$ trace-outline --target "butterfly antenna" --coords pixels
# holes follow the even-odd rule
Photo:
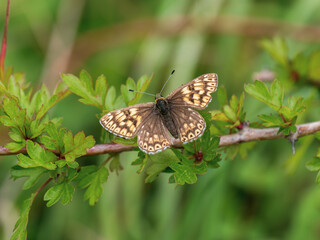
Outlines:
[[[174,74],[175,70],[173,70],[165,83],[162,88],[159,94],[161,95],[161,93],[169,80],[173,74]]]
[[[134,92],[141,93],[153,96],[156,96],[153,94],[149,94],[151,93],[137,91],[130,89],[129,90],[129,91]]]

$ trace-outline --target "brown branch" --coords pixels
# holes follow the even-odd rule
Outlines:
[[[251,128],[247,126],[243,128],[240,132],[234,134],[226,135],[220,137],[220,143],[219,147],[221,147],[233,145],[246,142],[263,140],[267,140],[284,138],[288,138],[288,136],[282,134],[278,134],[279,128],[265,128],[261,129],[255,128]],[[130,146],[114,143],[107,144],[98,144],[91,148],[87,150],[86,156],[97,155],[111,153],[117,153],[134,150],[135,146]],[[293,134],[295,140],[301,137],[308,135],[313,134],[320,131],[320,121],[317,121],[299,125],[297,125],[297,132]],[[26,153],[25,147],[17,152],[10,152],[10,150],[4,147],[0,146],[0,155],[14,155],[20,153]],[[173,145],[175,147],[181,147],[181,141],[176,140]]]

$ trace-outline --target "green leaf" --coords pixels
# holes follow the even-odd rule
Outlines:
[[[320,81],[320,50],[318,50],[313,53],[310,59],[309,68],[309,76],[312,80],[313,79],[317,81]]]
[[[284,89],[280,83],[280,81],[276,80],[272,83],[271,87],[271,91],[270,91],[272,99],[272,104],[278,107],[278,108],[282,106],[284,94]]]
[[[51,96],[46,86],[44,85],[42,85],[39,96],[35,101],[36,116],[36,120],[38,120],[42,118],[51,108],[61,100],[66,97],[69,93],[69,91],[65,90],[55,91],[56,93]],[[34,112],[30,113],[33,114]]]
[[[30,128],[28,130],[28,134],[27,134],[30,139],[34,139],[39,136],[43,133],[46,126],[47,121],[45,119],[41,119],[45,121],[43,121],[35,120],[31,121]]]
[[[191,184],[195,183],[197,180],[197,174],[204,174],[207,172],[206,163],[204,162],[199,163],[201,164],[195,164],[191,161],[178,150],[176,149],[172,149],[173,151],[176,155],[181,161],[181,162],[172,161],[169,165],[172,170],[174,170],[174,176],[177,184],[183,185],[186,183]]]
[[[52,187],[45,193],[44,198],[45,201],[48,201],[46,205],[48,206],[46,207],[50,207],[59,201],[61,197],[61,202],[64,206],[65,205],[72,201],[72,199],[75,189],[70,183],[66,182],[62,182],[62,183],[56,185]]]
[[[135,166],[136,165],[140,165],[140,166],[137,172],[138,173],[140,174],[144,169],[146,165],[148,159],[148,155],[141,151],[138,151],[138,158],[131,163],[131,165]]]
[[[67,131],[63,138],[64,147],[64,151],[63,155],[65,158],[67,162],[71,162],[75,160],[77,158],[82,156],[86,154],[86,150],[89,148],[93,147],[95,143],[93,136],[89,136],[85,137],[85,135],[83,131],[78,133],[73,137],[71,131]]]
[[[293,96],[288,99],[288,107],[286,106],[281,107],[279,111],[280,115],[281,113],[287,121],[290,121],[304,111],[306,107],[303,104],[304,99],[301,97],[297,97]]]
[[[287,68],[289,66],[288,55],[288,48],[286,43],[283,39],[278,37],[275,37],[271,40],[263,40],[261,43],[262,47],[269,53],[276,62],[283,66]]]
[[[107,81],[105,76],[104,75],[100,75],[97,79],[95,85],[95,93],[97,97],[98,95],[99,101],[99,102],[104,103],[105,101],[106,96],[108,87]]]
[[[90,76],[87,72],[83,71],[81,71],[80,75],[80,79],[75,76],[71,74],[62,74],[62,78],[63,80],[72,92],[81,97],[82,97],[79,101],[85,104],[97,106],[97,107],[102,108],[102,102],[101,102],[96,98],[95,93],[92,86],[92,80]]]
[[[245,91],[250,95],[261,101],[266,103],[270,101],[271,99],[271,97],[268,89],[265,83],[257,80],[253,83],[255,84],[249,84],[245,85]]]
[[[131,94],[133,93],[129,92],[129,87],[128,89],[126,85],[121,85],[120,89],[121,91],[121,95],[125,104],[125,106],[128,106],[128,103],[130,99],[130,96],[128,95],[133,95]]]
[[[43,167],[49,170],[55,170],[57,166],[53,163],[57,158],[57,156],[53,153],[49,151],[42,148],[38,143],[34,143],[30,140],[28,140],[26,144],[27,154],[28,152],[29,157],[21,153],[17,155],[18,159],[18,165],[24,168],[37,167]]]
[[[150,183],[154,181],[158,176],[158,175],[166,169],[169,165],[171,161],[176,161],[178,162],[179,160],[176,155],[172,152],[173,151],[169,149],[154,155],[145,155],[146,159],[144,159],[146,165],[146,170],[145,170],[148,176],[145,180],[146,183]]]
[[[26,240],[27,238],[27,228],[29,213],[34,199],[36,195],[34,194],[32,194],[30,198],[26,199],[23,204],[20,212],[20,216],[17,222],[16,223],[13,231],[14,231],[13,235],[11,236],[10,240],[15,240],[17,239],[22,240]]]
[[[228,119],[229,119],[233,122],[236,122],[237,121],[237,117],[235,112],[233,110],[229,105],[225,105],[223,108],[223,110]]]
[[[138,146],[137,143],[137,139],[136,137],[131,139],[126,139],[119,137],[115,137],[112,141],[119,144],[133,146]]]
[[[138,94],[139,93],[130,92],[129,89],[133,89],[134,91],[136,88],[136,84],[135,82],[132,78],[128,78],[126,82],[126,85],[121,85],[121,93],[125,102],[126,106],[130,106],[129,105],[130,100],[134,98],[136,94]]]
[[[17,102],[12,98],[4,98],[3,103],[3,108],[9,119],[7,118],[1,118],[1,120],[3,123],[4,124],[6,123],[8,127],[14,126],[18,127],[22,131],[24,131],[24,127],[26,115],[26,111],[20,108]]]
[[[316,184],[320,184],[320,171],[319,171],[316,177],[316,182],[315,180]]]
[[[4,84],[0,81],[0,93],[8,93],[8,92]]]
[[[14,130],[8,133],[8,134],[11,139],[16,142],[22,142],[24,141],[24,137],[21,132],[19,132],[17,128],[13,128],[10,130]]]
[[[23,168],[19,166],[16,165],[12,167],[10,171],[12,178],[15,180],[19,178],[25,177],[29,177],[25,183],[24,182],[23,189],[25,190],[30,188],[36,184],[40,177],[43,173],[47,172],[47,170],[46,169],[41,167],[27,168]]]
[[[41,143],[48,149],[52,150],[56,150],[61,153],[64,148],[63,136],[65,135],[66,129],[62,128],[58,130],[56,125],[52,122],[49,122],[46,126],[46,130],[48,135],[41,136],[40,139]]]
[[[297,129],[295,125],[290,125],[288,126],[281,126],[279,129],[278,134],[281,133],[284,135],[288,135],[292,133],[295,133]]]
[[[143,75],[138,81],[136,86],[136,90],[140,92],[145,92],[147,89],[152,79],[152,75],[151,77],[146,76],[148,75]],[[143,94],[141,93],[135,93],[135,96],[128,102],[128,106],[133,105],[138,103],[141,98]]]
[[[88,92],[89,90],[90,95],[94,95],[93,85],[92,83],[92,79],[90,75],[87,71],[83,70],[82,69],[79,76],[80,80],[87,90]]]
[[[278,115],[267,115],[263,114],[258,116],[260,119],[264,121],[263,125],[266,127],[282,126],[284,123],[282,118]]]
[[[239,102],[236,96],[234,95],[233,94],[230,100],[230,106],[234,113],[237,113],[238,109]]]
[[[86,167],[82,167],[78,178],[81,179],[78,186],[81,188],[87,188],[86,193],[85,191],[84,199],[89,201],[89,205],[93,206],[98,200],[103,192],[103,188],[102,184],[107,181],[108,176],[109,174],[108,169],[103,166],[98,168],[97,166],[90,166]]]
[[[243,107],[245,96],[244,92],[242,92],[239,98],[239,103],[238,108],[237,117],[240,122],[241,123],[245,121],[246,112],[245,114]]]
[[[310,171],[319,171],[320,169],[320,157],[314,157],[314,158],[307,162],[306,164],[306,168]]]
[[[311,60],[309,56],[309,55],[304,52],[300,52],[295,55],[295,56],[292,60],[292,66],[293,70],[296,70],[299,75],[304,77],[308,75],[308,72],[310,63],[313,64],[309,61]]]
[[[115,101],[116,97],[116,91],[114,86],[111,86],[108,90],[105,100],[104,109],[108,110],[106,111],[111,111],[115,109],[114,106]]]
[[[277,111],[282,106],[284,93],[284,89],[283,87],[278,80],[276,80],[272,83],[271,88],[269,93],[269,91],[265,83],[264,83],[260,81],[255,81],[254,84],[249,84],[245,85],[245,91],[250,95],[259,100],[263,102],[273,109]]]
[[[123,167],[120,162],[120,158],[119,154],[116,154],[111,160],[109,166],[109,168],[111,172],[116,171],[117,175],[119,174],[119,171],[123,169]]]
[[[12,142],[5,145],[6,148],[10,149],[10,152],[16,152],[18,151],[24,147],[25,147],[26,143],[24,139],[22,142]]]
[[[219,121],[231,122],[231,121],[226,115],[226,114],[218,110],[214,110],[209,112],[212,114],[212,120]]]

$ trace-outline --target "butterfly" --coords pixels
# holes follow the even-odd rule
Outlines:
[[[188,83],[181,86],[172,92],[165,98],[158,94],[155,95],[155,102],[141,103],[117,110],[112,111],[103,116],[100,120],[100,124],[108,131],[123,138],[132,138],[137,136],[137,142],[140,149],[147,154],[155,154],[168,148],[172,145],[173,141],[172,137],[179,139],[183,144],[194,140],[201,136],[206,128],[206,124],[203,118],[195,109],[200,110],[206,108],[212,99],[211,94],[217,90],[218,84],[218,76],[214,73],[208,73],[200,76]]]

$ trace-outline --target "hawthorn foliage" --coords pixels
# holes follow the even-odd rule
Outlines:
[[[155,155],[148,155],[140,151],[136,143],[136,139],[125,140],[109,133],[101,128],[101,139],[95,139],[91,136],[85,136],[84,132],[72,133],[69,129],[63,128],[62,118],[51,118],[49,112],[51,108],[70,94],[77,95],[81,103],[98,108],[102,114],[97,114],[97,120],[94,124],[98,124],[98,119],[107,112],[124,107],[139,103],[143,94],[129,91],[131,89],[143,92],[147,89],[153,77],[143,76],[137,81],[130,78],[122,86],[118,95],[114,86],[110,86],[105,76],[101,75],[94,81],[88,72],[82,70],[78,76],[70,74],[62,74],[62,80],[51,94],[45,85],[33,93],[23,74],[13,72],[11,68],[7,69],[0,82],[1,105],[0,112],[0,121],[9,131],[10,142],[4,146],[17,155],[17,161],[11,170],[12,179],[25,178],[23,190],[32,190],[32,194],[24,202],[11,239],[26,239],[29,213],[33,202],[39,191],[45,189],[44,199],[49,207],[59,202],[64,205],[71,202],[75,191],[79,189],[85,189],[84,198],[90,205],[94,205],[99,199],[110,172],[118,172],[122,170],[120,159],[120,153],[110,153],[104,162],[83,166],[78,158],[86,156],[87,149],[91,148],[97,143],[109,143],[113,142],[135,146],[133,151],[137,151],[137,158],[132,161],[132,165],[138,166],[138,173],[146,173],[145,183],[149,183],[155,180],[159,174],[168,174],[168,183],[180,185],[196,183],[199,176],[207,173],[213,168],[219,168],[223,151],[226,159],[232,159],[239,155],[244,158],[248,155],[256,143],[252,142],[227,147],[219,148],[220,136],[240,132],[245,122],[250,122],[250,127],[279,127],[279,133],[290,135],[297,130],[296,126],[300,119],[306,119],[308,111],[307,103],[312,103],[318,96],[315,90],[305,99],[299,95],[298,87],[304,85],[312,87],[314,83],[320,83],[320,50],[308,54],[298,53],[293,57],[289,57],[287,45],[283,39],[277,38],[271,40],[263,40],[262,45],[274,60],[273,70],[277,78],[271,82],[255,81],[244,86],[244,91],[238,96],[232,95],[229,99],[225,87],[220,87],[216,96],[220,104],[220,109],[211,111],[201,111],[202,115],[206,121],[207,127],[202,137],[193,142],[185,144],[182,149],[172,148]],[[249,95],[269,108],[267,112],[257,116],[259,121],[252,121],[246,117],[245,106],[245,99]],[[318,153],[307,164],[307,168],[312,171],[320,171],[320,147]],[[315,182],[320,183],[319,173]],[[316,133],[316,138],[320,141],[320,134]],[[47,178],[46,182],[40,181]]]

